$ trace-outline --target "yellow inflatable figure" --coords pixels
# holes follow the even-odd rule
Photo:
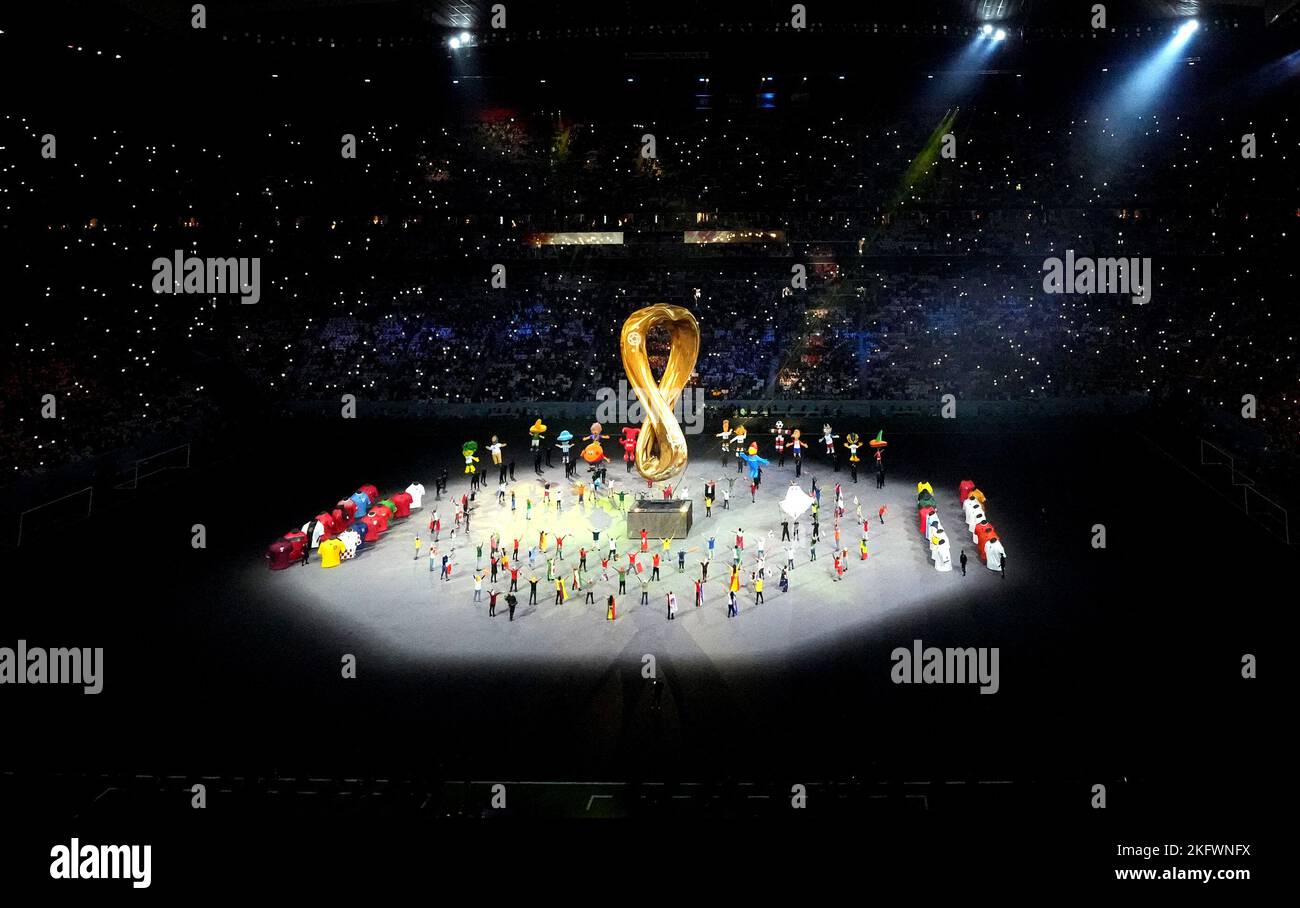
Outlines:
[[[463,446],[462,453],[465,459],[465,474],[476,473],[475,463],[479,462],[479,458],[475,456],[478,444],[474,441],[469,441]]]
[[[851,455],[849,459],[851,463],[857,463],[861,461],[856,452],[862,447],[859,434],[855,432],[851,432],[846,435],[845,442],[845,447],[849,449]]]

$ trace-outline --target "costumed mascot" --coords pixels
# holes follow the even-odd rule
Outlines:
[[[734,432],[734,443],[736,444],[737,466],[737,473],[741,473],[742,465],[741,461],[744,460],[744,452],[746,448],[747,440],[747,429],[743,426],[737,426]]]
[[[758,448],[757,443],[750,443],[747,453],[737,452],[737,457],[749,465],[750,477],[755,484],[761,482],[761,467],[770,463],[767,460],[758,456]]]
[[[606,459],[603,448],[599,442],[603,439],[609,439],[608,435],[601,434],[602,428],[601,423],[593,423],[590,428],[590,433],[582,439],[589,442],[581,454],[586,463],[594,465]]]
[[[826,448],[825,454],[834,457],[835,453],[835,449],[834,440],[840,436],[836,434],[832,434],[832,429],[830,424],[823,424],[823,434],[821,439]]]
[[[639,427],[625,426],[621,431],[621,436],[620,443],[624,451],[624,459],[626,464],[627,472],[631,473],[635,460],[635,450],[638,436],[641,431]]]
[[[778,466],[784,466],[784,462],[787,432],[784,427],[783,421],[777,420],[772,430],[774,437],[774,448],[776,452],[778,461]]]
[[[480,460],[475,455],[478,446],[476,441],[471,440],[465,443],[462,447],[462,452],[465,462],[464,474],[471,474],[476,472],[475,464]]]
[[[493,466],[502,466],[502,459],[501,450],[507,444],[499,442],[498,436],[494,435],[491,438],[491,444],[487,447],[491,454]]]
[[[804,445],[801,439],[801,430],[795,428],[791,434],[790,448],[795,465],[795,477],[801,476],[802,460]]]
[[[792,521],[796,521],[815,501],[814,497],[809,495],[796,485],[791,484],[785,496],[779,505],[779,509]]]
[[[731,452],[730,445],[733,433],[732,433],[728,419],[724,419],[722,425],[723,432],[717,433],[716,437],[722,439],[721,446],[721,451],[722,463],[726,463],[727,459]]]
[[[855,432],[849,432],[845,437],[845,446],[850,452],[849,462],[852,482],[857,483],[857,469],[860,459],[857,453],[863,445],[861,443],[860,436]]]
[[[569,476],[571,471],[572,464],[570,458],[570,453],[573,446],[573,441],[574,437],[570,431],[566,429],[561,431],[557,437],[558,442],[555,446],[561,450],[565,476]]]
[[[535,470],[540,476],[542,472],[542,461],[543,453],[542,446],[548,427],[538,418],[528,430],[530,437],[530,449],[534,455]]]
[[[883,438],[883,430],[879,430],[875,439],[871,439],[868,443],[875,453],[875,459],[879,469],[883,469],[883,450],[889,445]]]

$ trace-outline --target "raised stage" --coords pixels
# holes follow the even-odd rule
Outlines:
[[[688,500],[667,499],[669,500],[640,500],[630,511],[627,517],[627,526],[629,535],[638,535],[643,528],[650,538],[685,538],[692,528],[693,502]]]

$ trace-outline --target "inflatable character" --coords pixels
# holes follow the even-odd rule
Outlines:
[[[779,504],[780,510],[791,520],[797,520],[811,505],[816,500],[797,486],[792,484],[787,491],[785,498]]]
[[[757,481],[762,466],[770,464],[767,460],[758,456],[757,452],[758,448],[756,443],[752,443],[749,448],[747,453],[743,453],[737,452],[737,457],[746,462],[749,466],[751,480]]]
[[[492,463],[497,466],[500,466],[502,462],[501,450],[507,444],[499,442],[497,435],[493,435],[488,449],[491,453],[492,459]]]
[[[530,449],[537,453],[540,449],[540,444],[544,440],[548,427],[538,418],[535,422],[528,430],[530,437]]]
[[[589,442],[582,453],[583,460],[590,464],[597,464],[606,458],[599,440],[609,438],[609,436],[601,434],[602,427],[600,423],[593,423],[590,428],[590,433],[582,439]]]
[[[730,453],[730,444],[733,434],[730,428],[729,419],[724,419],[722,425],[723,432],[717,433],[716,437],[722,438],[722,453],[724,456]]]
[[[557,436],[558,443],[554,446],[561,449],[562,455],[562,463],[566,477],[570,475],[572,468],[570,453],[573,446],[574,436],[568,429],[561,431]]]
[[[779,458],[783,455],[785,450],[787,433],[781,420],[778,420],[773,427],[772,433],[775,437],[774,442],[774,448]]]
[[[849,463],[858,463],[860,460],[856,452],[862,447],[860,436],[855,432],[849,432],[845,438],[845,446],[850,452]]]
[[[635,450],[638,436],[641,431],[639,427],[625,426],[621,431],[621,436],[620,443],[624,451],[624,459],[627,465],[628,472],[630,472],[635,461]]]
[[[878,465],[882,464],[883,460],[882,456],[883,450],[889,444],[883,438],[883,430],[879,430],[875,439],[871,439],[868,443],[871,448],[875,451],[875,459]]]
[[[464,444],[462,448],[462,453],[465,460],[465,467],[464,474],[476,473],[475,463],[479,462],[479,458],[475,456],[477,448],[477,442],[471,440]]]
[[[834,447],[834,440],[840,436],[832,433],[832,429],[830,424],[823,424],[823,434],[821,439],[826,448],[825,454],[833,456],[835,452]]]

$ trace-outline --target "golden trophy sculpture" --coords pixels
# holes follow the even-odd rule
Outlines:
[[[620,338],[621,355],[625,371],[645,414],[635,449],[635,463],[639,473],[650,482],[668,480],[682,473],[688,464],[687,442],[673,411],[698,359],[700,343],[699,324],[690,311],[681,306],[658,304],[635,311],[625,321]],[[652,373],[646,348],[649,331],[656,327],[667,327],[672,347],[661,379],[657,382]]]

